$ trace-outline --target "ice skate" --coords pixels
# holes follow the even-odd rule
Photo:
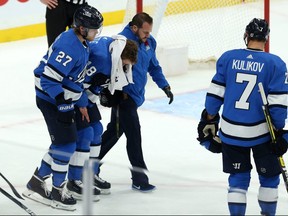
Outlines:
[[[108,182],[104,180],[97,175],[95,175],[94,178],[94,186],[100,190],[101,194],[106,194],[104,195],[110,194],[110,192],[111,184]]]
[[[26,186],[27,188],[27,190],[22,193],[23,196],[27,198],[46,205],[51,205],[52,198],[51,197],[51,193],[48,189],[45,180],[50,176],[45,177],[41,178],[43,177],[38,176],[38,169],[37,167],[32,177]]]
[[[51,194],[52,200],[51,205],[53,208],[65,210],[69,211],[73,211],[76,210],[76,201],[66,188],[65,186],[65,182],[63,182],[60,187],[58,187],[52,186],[52,190]]]
[[[82,195],[83,187],[83,182],[79,180],[69,180],[66,187],[73,196],[74,198],[78,200],[82,200],[83,198],[83,193]],[[94,187],[93,192],[93,201],[99,201],[100,199],[99,194],[100,196],[100,190]]]

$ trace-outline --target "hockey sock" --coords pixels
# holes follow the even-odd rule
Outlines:
[[[236,216],[245,215],[246,209],[246,194],[247,190],[240,189],[236,188],[230,188],[228,192],[228,205],[230,213],[231,216],[235,215]]]
[[[96,159],[97,161],[101,148],[101,143],[97,143],[99,144],[91,144],[90,147],[90,159]],[[98,161],[94,163],[93,169],[95,174],[98,175],[100,171],[99,168],[99,161]]]
[[[261,209],[261,215],[267,215],[271,216],[276,214],[277,203],[278,195],[278,189],[274,188],[268,188],[260,187],[259,189],[258,202]]]
[[[62,145],[58,145],[52,144],[51,147],[50,151],[51,153],[52,151],[51,156],[53,159],[51,166],[53,175],[52,177],[52,181],[54,186],[59,187],[63,183],[66,178],[66,176],[68,169],[68,164],[72,155],[74,152],[76,148],[76,142],[66,144]]]
[[[101,145],[102,141],[101,136],[103,132],[103,126],[101,122],[99,121],[91,124],[91,128],[92,127],[94,132],[94,136],[90,146],[90,158],[93,159],[98,159],[99,153],[100,155]],[[100,171],[99,166],[99,162],[96,162],[94,165],[93,169],[95,174],[99,174]]]
[[[76,145],[76,149],[72,156],[70,160],[69,165],[68,179],[71,180],[81,180],[82,178],[83,167],[86,160],[89,159],[90,145],[93,135],[93,131],[92,127],[87,127],[77,132],[78,137]]]
[[[51,155],[47,152],[42,159],[41,163],[41,167],[40,165],[38,172],[38,176],[42,177],[47,176],[49,176],[52,172],[51,166],[52,162],[53,159],[52,159]]]
[[[245,215],[246,209],[246,194],[249,186],[250,180],[250,172],[243,172],[245,173],[240,173],[230,174],[228,181],[229,181],[228,199],[228,203],[230,214],[231,215]]]
[[[258,198],[258,202],[261,209],[261,214],[264,215],[275,215],[276,213],[277,204],[278,196],[278,186],[280,182],[280,176],[278,175],[270,177],[266,177],[261,175],[259,175],[260,187],[259,186]]]

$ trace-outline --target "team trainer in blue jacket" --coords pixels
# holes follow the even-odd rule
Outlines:
[[[111,115],[111,120],[102,136],[102,144],[99,159],[101,160],[111,148],[115,145],[122,134],[124,133],[127,139],[127,151],[130,162],[133,168],[131,171],[132,175],[132,189],[138,190],[144,192],[155,190],[155,186],[150,184],[147,176],[144,172],[147,168],[143,156],[141,142],[141,132],[139,119],[137,109],[142,105],[145,100],[145,86],[147,82],[147,71],[157,85],[157,86],[163,90],[170,99],[169,104],[171,104],[173,100],[173,96],[168,83],[157,60],[155,51],[157,44],[155,39],[150,34],[152,30],[153,20],[151,16],[145,13],[138,13],[133,18],[131,22],[119,34],[136,42],[138,46],[138,62],[132,67],[133,80],[134,84],[131,83],[124,87],[122,91],[117,93],[119,98],[118,102],[112,106]]]

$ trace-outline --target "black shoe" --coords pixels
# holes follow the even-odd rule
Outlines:
[[[101,194],[110,194],[110,192],[111,184],[108,182],[104,180],[97,175],[95,175],[94,178],[94,186],[98,188],[101,192]]]
[[[144,192],[150,192],[156,189],[156,187],[155,186],[148,183],[142,183],[136,184],[138,183],[132,183],[132,189],[137,191]]]
[[[83,187],[83,182],[80,180],[70,180],[67,182],[67,186],[66,186],[69,191],[73,196],[74,198],[78,200],[82,200],[83,193],[82,195]],[[94,187],[93,194],[93,201],[99,201],[100,199],[99,194],[100,196],[100,190]]]
[[[38,169],[37,167],[33,175],[27,185],[26,184],[27,190],[22,193],[23,196],[30,199],[43,204],[51,206],[52,197],[51,199],[51,193],[48,189],[45,180],[50,176],[42,177],[38,176]]]
[[[73,211],[76,210],[76,204],[77,202],[69,192],[65,186],[65,182],[63,182],[60,187],[58,187],[52,186],[52,193],[51,191],[52,201],[51,205],[53,208],[60,209],[69,211]]]

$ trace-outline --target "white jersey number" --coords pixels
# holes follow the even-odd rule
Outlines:
[[[65,67],[70,61],[71,63],[72,59],[69,55],[67,55],[62,51],[60,51],[55,60],[60,63],[62,62],[62,63]]]
[[[235,104],[235,108],[242,109],[249,109],[249,104],[247,101],[251,93],[254,88],[255,84],[256,86],[257,77],[256,75],[240,73],[237,73],[236,82],[239,83],[247,82],[246,88],[244,90],[240,98]]]

